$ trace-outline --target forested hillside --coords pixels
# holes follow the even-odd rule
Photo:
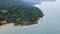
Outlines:
[[[31,7],[30,5],[30,7],[26,7],[26,5],[16,4],[12,4],[4,3],[0,3],[0,21],[4,21],[4,20],[8,22],[6,23],[12,23],[19,24],[23,25],[21,24],[35,24],[35,23],[38,19],[43,17],[44,16],[42,12],[39,8],[35,7]]]

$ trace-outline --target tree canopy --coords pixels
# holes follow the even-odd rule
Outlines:
[[[0,20],[6,20],[8,24],[9,23],[12,22],[16,24],[24,24],[26,22],[24,21],[29,21],[29,24],[34,24],[34,22],[38,20],[38,19],[43,17],[44,16],[42,12],[39,8],[35,7],[27,7],[23,5],[17,4],[2,4],[1,2],[0,7]]]

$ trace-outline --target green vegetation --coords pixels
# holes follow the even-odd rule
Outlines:
[[[9,23],[13,23],[12,22],[16,24],[21,24],[21,25],[26,23],[27,24],[34,24],[34,22],[38,20],[38,19],[43,17],[43,13],[42,12],[39,8],[35,7],[26,7],[22,5],[18,4],[2,4],[1,2],[0,7],[0,20],[6,20],[8,24]]]

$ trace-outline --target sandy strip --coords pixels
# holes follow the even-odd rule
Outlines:
[[[0,31],[7,29],[6,28],[14,26],[14,23],[11,23],[7,24],[0,26]]]

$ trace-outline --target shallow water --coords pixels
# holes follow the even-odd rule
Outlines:
[[[39,4],[35,6],[39,8],[43,11],[43,12],[45,16],[44,15],[44,19],[43,17],[42,19],[38,21],[40,23],[35,25],[29,26],[20,26],[8,27],[7,29],[0,31],[0,34],[60,34],[60,0],[57,0],[53,2],[42,2],[42,4]]]

